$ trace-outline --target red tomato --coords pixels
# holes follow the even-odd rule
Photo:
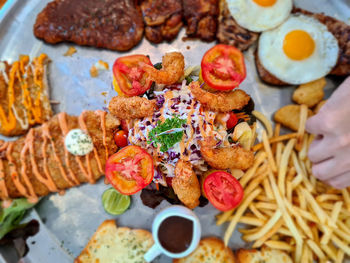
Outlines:
[[[203,186],[205,194],[208,199],[212,205],[216,208],[221,211],[226,211],[231,210],[239,205],[243,198],[244,193],[243,189],[238,180],[234,178],[231,174],[224,171],[215,171],[207,176],[204,180]]]
[[[110,157],[107,162],[105,170],[106,176],[111,185],[122,194],[127,195],[131,195],[139,191],[151,183],[154,175],[154,169],[153,160],[150,154],[148,154],[145,150],[138,146],[127,146],[115,154]]]
[[[231,129],[231,128],[235,127],[238,122],[238,119],[236,115],[232,112],[229,113],[229,118],[226,123],[227,129]]]
[[[143,55],[131,55],[118,58],[115,62],[113,66],[113,73],[118,87],[125,95],[130,96],[136,96],[141,95],[147,91],[152,85],[152,81],[147,78],[147,75],[142,68],[143,65],[146,64],[153,66],[150,60],[147,56]]]
[[[126,146],[128,145],[127,134],[124,130],[121,130],[117,131],[114,135],[114,140],[117,146],[121,148]]]
[[[123,131],[125,131],[128,135],[129,129],[129,128],[126,120],[121,120],[121,127]]]
[[[218,90],[231,90],[235,88],[245,79],[246,75],[246,70],[245,66],[244,57],[241,51],[232,46],[222,44],[218,44],[206,52],[202,59],[201,66],[203,80],[212,88]]]

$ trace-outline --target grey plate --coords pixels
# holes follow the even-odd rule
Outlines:
[[[78,114],[84,109],[102,109],[112,96],[116,95],[112,88],[112,72],[106,72],[94,79],[89,76],[89,68],[97,61],[101,59],[109,63],[110,68],[116,57],[127,54],[149,54],[153,63],[160,61],[163,54],[168,51],[179,50],[184,53],[186,60],[186,65],[199,65],[204,52],[215,44],[209,44],[198,41],[189,41],[183,42],[184,29],[174,42],[152,45],[145,39],[135,48],[131,52],[121,53],[84,47],[75,46],[78,52],[71,57],[62,56],[72,44],[48,45],[36,39],[33,35],[32,29],[36,16],[45,6],[50,1],[46,0],[9,0],[0,12],[0,59],[12,61],[17,59],[19,54],[28,54],[32,57],[42,52],[47,53],[52,60],[50,70],[51,98],[61,102],[55,108],[55,112],[65,111],[70,114]],[[85,185],[68,190],[64,196],[53,194],[44,198],[30,214],[29,218],[37,218],[41,223],[41,229],[38,235],[29,239],[30,251],[24,262],[47,263],[70,263],[81,251],[98,226],[106,219],[115,218],[118,225],[139,228],[150,229],[153,217],[161,208],[168,205],[165,201],[155,210],[143,206],[138,195],[133,196],[131,208],[123,215],[116,217],[112,217],[105,213],[101,204],[101,195],[107,187],[101,179],[96,185]],[[290,103],[292,88],[275,88],[262,84],[257,76],[253,60],[253,49],[246,52],[247,78],[241,86],[252,96],[256,104],[256,109],[270,116],[281,106]],[[320,0],[316,1],[308,0],[298,0],[296,5],[315,12],[324,12],[348,22],[350,15],[350,7],[347,0]],[[206,208],[196,208],[195,211],[201,221],[203,229],[203,236],[222,236],[226,227],[216,227],[215,222],[215,215],[219,212],[209,204]],[[230,242],[231,248],[247,247],[248,245],[241,241],[239,233],[235,233]],[[12,254],[4,247],[1,252],[8,262],[16,262]],[[328,81],[326,92],[329,96],[336,83],[332,79]],[[161,257],[158,262],[171,262],[169,258]],[[107,92],[106,96],[102,96],[101,92]]]

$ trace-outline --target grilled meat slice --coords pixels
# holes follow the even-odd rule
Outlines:
[[[17,60],[11,65],[6,62],[0,62],[0,134],[7,136],[17,136],[26,133],[30,127],[44,122],[51,118],[52,114],[51,106],[49,100],[49,90],[47,78],[47,66],[49,62],[49,58],[44,54],[43,54],[29,62],[29,56],[21,56],[18,62]]]
[[[154,43],[159,43],[164,41],[170,41],[174,39],[178,34],[183,25],[182,18],[182,4],[181,0],[144,0],[141,4],[141,8],[145,25],[145,35],[148,40]]]
[[[204,41],[208,41],[209,42],[215,40],[217,29],[217,20],[219,13],[218,0],[183,0],[183,4],[184,16],[187,26],[186,33],[188,37],[194,38],[198,38]]]
[[[339,47],[339,57],[337,63],[330,73],[332,75],[345,76],[350,75],[350,26],[343,22],[332,17],[325,15],[321,13],[314,13],[298,8],[294,8],[292,13],[300,13],[311,16],[317,19],[322,23],[326,25],[328,29],[335,37],[338,41]],[[261,63],[258,56],[258,52],[255,52],[255,60],[258,73],[262,81],[268,84],[280,86],[288,85],[289,84],[280,80],[265,69]]]
[[[49,3],[37,17],[34,27],[34,35],[38,38],[43,39],[45,42],[53,44],[65,41],[73,42],[79,45],[91,46],[113,50],[124,51],[131,49],[142,39],[144,26],[140,9],[135,5],[134,0],[56,0]]]
[[[218,30],[216,35],[219,42],[225,44],[234,46],[242,51],[246,50],[258,40],[259,33],[253,32],[246,29],[240,26],[235,20],[232,16],[228,8],[226,0],[219,0],[219,13],[218,26]]]
[[[64,189],[73,187],[85,182],[93,183],[104,174],[104,167],[108,156],[116,152],[117,148],[113,140],[113,133],[120,123],[118,119],[107,113],[102,111],[84,111],[80,117],[72,116],[62,113],[55,116],[41,126],[31,129],[26,136],[12,142],[0,142],[0,200],[6,200],[10,198],[25,197],[34,202],[41,196],[47,195],[51,192],[62,192]],[[66,151],[64,143],[65,135],[71,130],[77,128],[84,130],[91,136],[94,144],[94,150],[87,155],[83,156],[75,156]]]

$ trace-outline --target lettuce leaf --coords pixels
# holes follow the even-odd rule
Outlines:
[[[34,206],[36,204],[29,203],[26,198],[22,198],[18,199],[14,199],[11,205],[7,208],[0,208],[0,239],[1,239],[8,233],[19,226],[20,223],[24,217],[27,210]]]

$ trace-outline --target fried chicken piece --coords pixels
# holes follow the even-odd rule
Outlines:
[[[0,62],[0,134],[7,136],[16,136],[24,134],[33,126],[44,122],[51,118],[52,111],[49,99],[49,88],[47,78],[47,67],[50,59],[44,53],[30,61],[28,56],[20,56],[19,60],[15,62],[11,65],[6,62]]]
[[[151,116],[154,112],[156,108],[156,100],[149,100],[146,98],[136,96],[134,97],[123,97],[117,96],[113,97],[109,104],[109,109],[110,113],[118,118],[123,119],[133,119],[146,117]]]
[[[299,127],[300,117],[301,105],[286,105],[278,110],[275,114],[274,116],[274,120],[278,123],[279,123],[288,128],[294,131],[297,131]],[[308,109],[308,117],[312,116],[312,111]]]
[[[117,148],[113,139],[114,131],[120,124],[119,120],[103,111],[84,111],[80,117],[70,116],[63,112],[55,116],[41,126],[31,129],[26,136],[12,142],[6,142],[0,143],[0,200],[6,200],[10,198],[27,197],[29,201],[36,202],[40,196],[44,196],[52,192],[63,192],[64,189],[73,187],[86,182],[93,183],[104,174],[104,167],[108,156],[116,152]],[[66,135],[70,130],[78,128],[86,131],[92,139],[94,146],[94,150],[85,156],[74,156],[67,151],[64,142]]]
[[[221,112],[227,112],[233,110],[238,110],[242,109],[246,105],[247,105],[251,97],[242,90],[236,89],[234,91],[226,92],[220,92],[212,93],[205,90],[201,88],[198,81],[195,81],[190,84],[189,88],[196,99],[206,108],[212,111]]]
[[[212,137],[206,137],[200,144],[200,151],[203,158],[210,166],[216,169],[236,169],[247,170],[253,165],[254,161],[254,154],[252,151],[246,150],[239,146],[226,147],[218,148],[214,148],[216,144],[216,140]]]
[[[148,78],[154,81],[158,84],[163,84],[170,85],[175,83],[184,75],[184,71],[185,65],[184,56],[179,52],[171,52],[165,54],[162,58],[162,69],[158,70],[152,66],[145,64],[143,70],[148,73]]]
[[[299,104],[304,104],[311,108],[315,106],[317,104],[323,99],[324,95],[324,89],[326,85],[326,81],[324,77],[323,78],[307,83],[301,85],[294,91],[293,96],[293,101],[294,101]]]
[[[188,162],[182,161],[184,160],[179,160],[175,167],[175,176],[172,181],[172,186],[175,193],[178,197],[181,202],[186,206],[191,209],[193,209],[199,205],[199,199],[201,195],[200,185],[197,177],[192,168],[192,165]]]
[[[317,114],[327,101],[328,100],[322,100],[322,101],[318,103],[315,107],[313,111],[315,115],[316,114]]]
[[[153,43],[160,43],[164,41],[164,40],[169,41],[173,40],[178,34],[183,25],[182,18],[182,0],[143,0],[141,4],[141,8],[145,24],[145,35],[148,40]]]
[[[226,0],[219,0],[219,13],[220,11],[218,22],[218,29],[216,35],[219,42],[220,43],[234,46],[242,51],[246,50],[258,40],[259,33],[253,32],[246,29],[240,26],[235,20],[232,16],[228,8]]]
[[[79,45],[88,46],[93,46],[99,48],[104,48],[112,50],[125,51],[130,49],[139,43],[143,35],[144,26],[140,8],[136,5],[134,0],[54,0],[48,4],[38,15],[33,30],[36,37],[43,40],[48,43],[53,44],[65,41],[73,42]]]
[[[198,38],[204,41],[208,41],[209,42],[215,40],[216,33],[217,29],[217,18],[219,14],[218,5],[218,0],[183,0],[183,4],[184,16],[187,26],[186,31],[187,37]]]

